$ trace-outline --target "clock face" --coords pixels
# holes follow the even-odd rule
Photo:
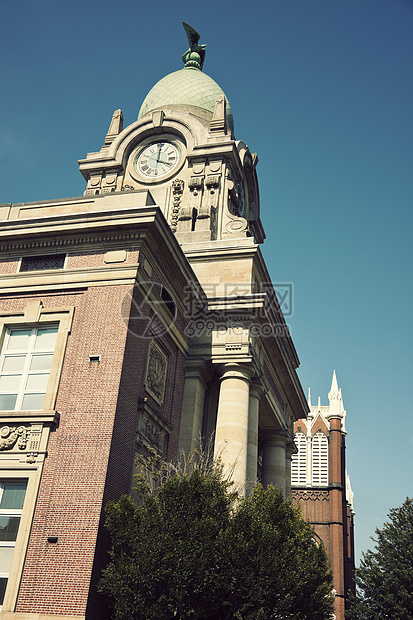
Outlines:
[[[171,172],[177,165],[179,161],[180,155],[178,148],[173,144],[169,142],[157,142],[149,145],[142,150],[136,161],[136,170],[142,175],[151,178],[156,178],[161,177]]]

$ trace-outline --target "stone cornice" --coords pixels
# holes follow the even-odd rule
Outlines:
[[[43,254],[45,250],[54,249],[63,250],[68,247],[81,245],[96,246],[100,246],[108,244],[131,242],[144,238],[146,236],[141,232],[135,233],[126,233],[76,236],[54,237],[38,240],[29,239],[25,240],[0,243],[0,252],[8,252],[10,256],[21,256],[21,250],[34,250],[32,255],[39,254]]]
[[[53,410],[20,411],[9,411],[5,410],[0,412],[0,424],[3,425],[7,423],[49,423],[56,424],[60,417],[59,411]]]

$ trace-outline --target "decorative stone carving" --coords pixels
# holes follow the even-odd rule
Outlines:
[[[220,180],[220,176],[217,174],[213,175],[208,175],[205,182],[206,187],[208,188],[211,193],[214,193],[214,189],[215,190],[219,188]]]
[[[157,111],[152,112],[152,120],[154,127],[162,127],[165,116],[165,113],[161,110],[157,110]]]
[[[188,185],[190,191],[189,198],[189,205],[193,210],[193,220],[191,230],[198,230],[195,223],[199,212],[202,207],[203,192],[204,184],[204,175],[200,175],[196,176],[191,176]]]
[[[30,429],[26,427],[22,426],[18,426],[13,427],[7,426],[3,426],[0,430],[0,451],[10,450],[16,445],[21,450],[25,450],[27,446],[28,434],[30,433]]]
[[[165,432],[158,426],[154,422],[149,416],[142,415],[140,420],[137,438],[138,442],[142,445],[148,446],[148,444],[157,449],[160,454],[163,453],[165,437]]]
[[[195,162],[192,164],[192,168],[193,174],[198,175],[202,174],[204,172],[205,168],[205,162],[203,161],[199,162]]]
[[[171,226],[172,231],[176,232],[177,225],[184,187],[184,181],[180,179],[174,179],[172,183],[173,205],[172,209]]]
[[[162,352],[158,346],[152,341],[149,346],[145,383],[146,389],[160,405],[163,401],[166,378],[167,360],[166,355]]]
[[[137,443],[149,450],[154,449],[158,454],[163,455],[166,449],[168,438],[172,430],[172,425],[165,418],[162,412],[157,412],[147,397],[139,399],[138,408],[139,415],[136,439]]]
[[[183,221],[188,220],[192,220],[193,218],[193,209],[189,207],[182,207],[178,219]]]
[[[231,179],[227,179],[227,186],[228,190],[227,199],[227,203],[226,222],[224,227],[225,233],[234,234],[238,234],[243,233],[242,236],[247,236],[248,230],[248,221],[243,217],[241,217],[243,207],[241,195],[237,191],[235,184]]]
[[[292,490],[291,496],[293,500],[314,501],[329,501],[329,491],[308,490],[304,491],[305,490]]]
[[[92,195],[96,195],[100,193],[101,183],[102,179],[102,175],[100,172],[99,174],[93,175],[90,176],[88,182],[86,191],[84,193],[85,196]]]
[[[204,177],[203,175],[201,176],[191,176],[190,180],[188,185],[190,190],[193,191],[195,196],[196,196],[198,192],[202,190],[204,181]]]
[[[211,207],[209,206],[204,206],[199,209],[197,217],[199,219],[203,219],[210,218],[211,216]]]
[[[222,94],[218,96],[216,101],[215,106],[213,117],[210,123],[210,132],[212,133],[217,132],[225,135],[227,133],[226,116],[226,101],[225,96]]]
[[[225,227],[226,232],[230,233],[231,234],[238,233],[246,231],[247,227],[247,221],[242,218],[235,218],[233,219],[232,219],[228,222],[227,223]]]
[[[235,184],[232,180],[228,182],[229,212],[238,217],[243,215],[245,205],[244,204],[245,200],[244,187],[241,181]]]
[[[133,191],[135,188],[131,185],[126,184],[122,187],[122,191]]]
[[[116,173],[108,172],[110,173],[106,173],[105,177],[103,178],[102,187],[102,193],[110,193],[116,191],[117,173]]]
[[[123,115],[120,109],[114,111],[108,132],[105,138],[105,144],[106,146],[110,145],[123,129]]]

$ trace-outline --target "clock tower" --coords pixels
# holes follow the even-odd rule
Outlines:
[[[104,193],[127,194],[146,191],[160,209],[176,237],[206,296],[205,304],[191,323],[191,354],[186,363],[186,375],[180,434],[180,448],[188,452],[197,447],[200,436],[215,435],[215,453],[221,455],[230,470],[235,466],[234,479],[242,488],[255,482],[259,473],[265,483],[275,482],[288,494],[290,486],[290,457],[293,450],[291,428],[296,415],[308,407],[295,371],[298,359],[260,249],[265,237],[260,217],[260,203],[256,169],[258,158],[241,139],[236,141],[231,107],[221,87],[202,70],[205,54],[196,31],[184,23],[190,47],[182,56],[184,67],[163,77],[145,97],[135,122],[123,129],[121,110],[115,112],[104,144],[99,152],[91,153],[78,163],[87,183],[85,195],[94,196]]]
[[[136,121],[124,129],[121,110],[115,112],[104,144],[99,152],[89,154],[79,162],[81,171],[87,182],[86,196],[110,192],[148,190],[181,243],[216,241],[254,237],[257,243],[262,243],[265,237],[259,214],[259,197],[256,170],[258,156],[250,152],[244,141],[235,141],[233,115],[225,94],[215,81],[202,71],[201,54],[194,49],[206,52],[193,39],[195,31],[185,24],[191,47],[183,56],[185,67],[162,78],[150,91],[144,100]]]

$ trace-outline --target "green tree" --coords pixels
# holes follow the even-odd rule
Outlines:
[[[311,527],[301,519],[300,512],[273,487],[265,490],[259,485],[250,498],[240,499],[223,476],[219,465],[205,468],[190,468],[167,479],[156,494],[145,493],[143,504],[138,507],[129,496],[124,496],[116,503],[108,504],[106,524],[112,536],[111,559],[103,574],[100,589],[108,595],[113,605],[113,620],[228,620],[232,619],[253,620],[265,619],[330,620],[332,611],[331,576],[324,547],[315,544]]]
[[[356,571],[356,578],[357,594],[352,599],[347,617],[357,620],[413,620],[413,499],[407,498],[401,507],[391,509],[382,529],[376,528],[375,532],[376,537],[372,539],[375,544],[375,549],[362,554],[360,566]]]
[[[327,555],[323,545],[319,545],[315,542],[313,529],[301,516],[300,508],[295,506],[272,486],[265,490],[258,484],[250,497],[241,500],[233,514],[225,537],[226,547],[229,551],[229,562],[228,573],[232,575],[234,593],[237,601],[237,614],[230,616],[246,620],[270,619],[319,620],[330,619],[333,608],[331,592],[332,582]]]

